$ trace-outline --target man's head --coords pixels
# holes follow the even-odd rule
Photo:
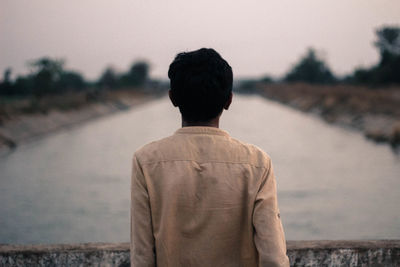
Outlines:
[[[184,120],[188,122],[207,122],[219,116],[224,108],[228,109],[232,95],[232,90],[233,74],[230,66],[215,50],[203,48],[192,52],[179,53],[169,67],[168,76],[170,79],[170,98],[174,105],[179,107],[181,113]]]

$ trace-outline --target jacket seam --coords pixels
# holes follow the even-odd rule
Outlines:
[[[216,163],[233,164],[244,164],[252,166],[258,168],[268,169],[268,167],[256,165],[251,163],[245,162],[241,162],[223,161],[205,161],[203,162],[195,160],[189,159],[174,159],[170,160],[163,160],[155,161],[141,162],[141,165],[150,164],[155,164],[163,162],[181,162],[179,161],[186,162],[194,162],[202,164],[207,163]]]

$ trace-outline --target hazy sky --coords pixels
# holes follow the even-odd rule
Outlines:
[[[26,62],[44,56],[62,58],[66,59],[66,67],[81,72],[89,79],[97,78],[107,65],[114,66],[117,70],[126,71],[134,60],[145,59],[151,63],[151,76],[165,79],[169,64],[177,52],[197,49],[201,47],[213,47],[230,63],[236,77],[250,76],[258,77],[264,74],[283,75],[311,45],[320,51],[333,71],[338,74],[344,74],[352,70],[357,66],[368,66],[377,62],[378,58],[377,50],[373,47],[375,29],[383,25],[400,25],[400,0],[264,0],[260,1],[248,0],[158,0],[67,0],[0,0],[0,72],[4,71],[6,67],[11,67],[15,73],[27,73]]]

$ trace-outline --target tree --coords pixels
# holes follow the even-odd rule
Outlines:
[[[121,77],[121,81],[124,86],[132,86],[136,87],[144,85],[144,84],[148,79],[149,68],[149,64],[147,62],[143,61],[139,61],[134,63],[133,63],[129,71]]]
[[[332,73],[328,67],[323,60],[318,57],[316,52],[313,48],[309,48],[305,56],[303,56],[300,60],[289,72],[285,77],[284,80],[290,82],[298,82],[296,81],[306,82],[314,84],[318,84],[334,83],[335,79]]]
[[[109,89],[112,88],[116,88],[118,85],[118,78],[115,70],[111,67],[107,67],[102,74],[98,82],[98,83],[100,87]]]
[[[4,74],[3,82],[0,83],[0,94],[7,95],[27,95],[32,94],[38,97],[40,97],[46,94],[55,93],[62,93],[68,90],[80,90],[86,87],[87,83],[80,73],[73,71],[65,71],[63,68],[64,64],[64,60],[56,59],[52,59],[47,57],[43,57],[28,64],[31,68],[31,74],[18,76],[14,83],[10,80],[11,73],[11,69],[7,69]]]
[[[59,81],[63,71],[64,60],[55,60],[45,57],[35,61],[30,64],[33,69],[33,84],[34,94],[39,97],[45,94],[52,93],[59,91],[59,89],[56,85]]]
[[[268,75],[263,76],[260,80],[260,82],[264,83],[265,84],[269,84],[274,83],[274,78]]]
[[[380,61],[378,65],[372,70],[372,74],[373,82],[376,83],[381,84],[400,83],[400,27],[382,27],[376,31],[377,39],[378,39],[375,44],[380,52]]]
[[[7,68],[4,72],[3,76],[3,80],[2,83],[11,83],[11,75],[12,71],[11,68]]]
[[[13,86],[13,87],[15,94],[24,95],[29,95],[33,94],[34,82],[33,76],[31,75],[27,75],[25,76],[18,76]]]
[[[65,71],[63,72],[62,72],[56,85],[60,90],[66,90],[70,89],[75,90],[80,90],[86,87],[86,83],[84,79],[81,74],[73,71]]]
[[[395,27],[385,26],[376,30],[377,40],[374,45],[378,48],[380,55],[379,63],[369,68],[359,68],[355,70],[352,76],[350,76],[348,80],[354,83],[362,84],[366,84],[374,86],[380,85],[399,84],[400,82],[400,27]]]
[[[7,68],[4,72],[3,77],[3,79],[1,83],[0,84],[0,94],[5,95],[10,95],[14,93],[12,89],[11,76],[11,68]]]
[[[10,68],[7,68],[4,73],[3,77],[3,81],[0,84],[0,94],[3,95],[13,96],[18,95],[27,95],[32,93],[33,87],[33,79],[31,75],[22,76],[18,76],[14,83],[11,79],[11,74],[12,72]]]
[[[386,53],[394,55],[400,55],[400,28],[398,27],[393,27],[387,26],[389,27],[383,27],[376,30],[376,34],[378,39],[375,43],[375,45],[380,51],[380,52],[382,56],[385,52]]]

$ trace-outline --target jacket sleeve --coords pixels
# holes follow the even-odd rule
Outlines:
[[[148,267],[152,266],[156,266],[155,259],[155,243],[153,235],[149,197],[142,169],[136,156],[134,154],[132,167],[131,188],[131,216],[130,223],[131,227],[130,244],[130,253],[131,267],[140,267],[144,266]]]
[[[253,214],[254,240],[259,256],[259,266],[289,266],[289,260],[286,254],[286,243],[283,229],[280,217],[277,199],[276,180],[270,158],[268,158],[268,166],[263,176],[259,190],[256,196]]]

